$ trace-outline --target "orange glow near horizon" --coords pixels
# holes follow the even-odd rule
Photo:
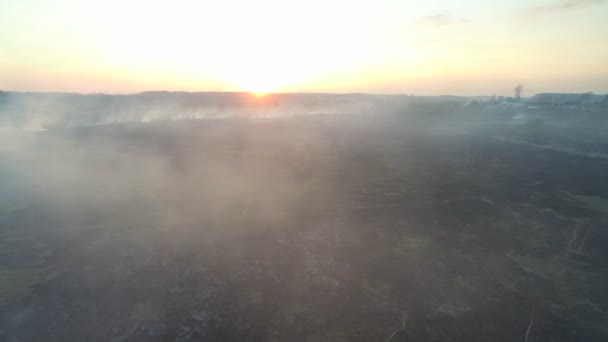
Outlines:
[[[20,0],[0,3],[0,90],[127,93],[154,90],[214,91],[242,91],[260,95],[276,92],[357,92],[473,95],[510,94],[515,84],[524,83],[527,93],[549,91],[608,93],[608,47],[604,43],[608,2],[585,2],[586,6],[546,7],[546,14],[517,2],[501,0],[489,5],[446,0],[446,9],[454,8],[454,12],[413,1],[368,0],[300,1],[263,0],[259,1],[228,0],[215,2],[177,0],[173,2],[108,0],[102,2],[67,0],[48,1]],[[564,51],[563,46],[577,47]]]
[[[268,94],[268,92],[261,91],[263,92],[257,91],[252,91],[254,92],[250,92],[254,97],[258,98],[262,98],[267,96]]]

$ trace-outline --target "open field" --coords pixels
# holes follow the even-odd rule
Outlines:
[[[437,127],[433,121],[388,115],[329,115],[120,124],[52,130],[28,137],[28,145],[0,162],[0,173],[7,190],[0,192],[0,340],[17,341],[383,341],[486,341],[523,341],[533,315],[529,341],[607,341],[608,328],[608,160],[520,141],[501,130],[457,129],[447,124]]]

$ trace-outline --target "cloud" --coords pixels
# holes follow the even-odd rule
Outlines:
[[[440,13],[432,15],[422,17],[421,22],[428,25],[436,27],[441,27],[449,25],[464,23],[471,21],[469,19],[457,16],[450,14],[452,13]]]
[[[529,8],[523,10],[522,14],[525,16],[535,16],[578,9],[583,8],[589,7],[600,4],[605,2],[605,0],[560,0],[558,1],[554,1],[545,5],[529,7]]]

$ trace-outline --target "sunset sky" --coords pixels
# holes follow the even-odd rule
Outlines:
[[[515,84],[524,83],[525,96],[537,92],[585,92],[608,93],[608,0],[512,0],[478,1],[337,0],[259,1],[244,0],[204,1],[186,0],[156,1],[2,0],[0,4],[0,90],[127,93],[149,90],[355,92],[476,95],[511,94]]]

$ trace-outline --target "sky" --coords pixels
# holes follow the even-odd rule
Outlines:
[[[0,90],[99,93],[127,93],[154,90],[284,92],[338,92],[401,93],[423,95],[510,95],[517,84],[524,84],[524,96],[540,92],[583,92],[608,93],[608,0],[495,0],[491,1],[325,0],[224,0],[220,1],[190,0],[156,1],[116,0],[94,1],[66,0],[0,0]]]

